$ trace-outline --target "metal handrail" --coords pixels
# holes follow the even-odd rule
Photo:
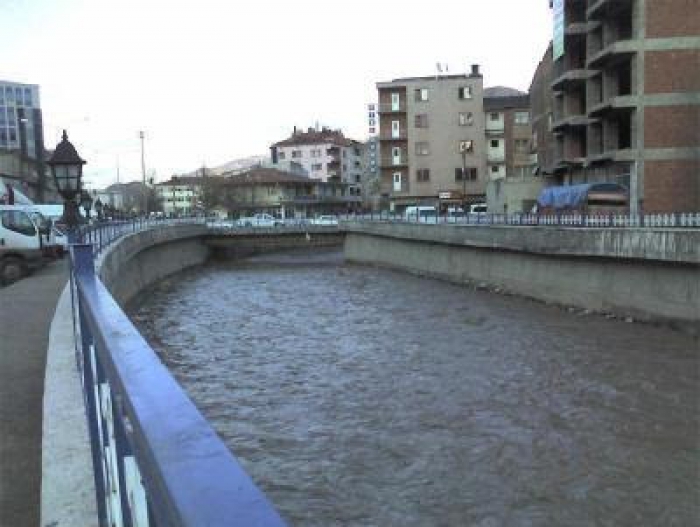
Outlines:
[[[90,243],[71,245],[71,287],[77,324],[78,362],[81,372],[90,433],[100,525],[249,526],[279,527],[285,524],[275,509],[253,482],[127,317],[94,272],[94,248]]]

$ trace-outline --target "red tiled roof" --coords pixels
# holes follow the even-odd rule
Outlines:
[[[352,146],[353,141],[347,138],[338,130],[333,130],[325,129],[320,131],[312,130],[305,132],[297,132],[287,139],[274,143],[272,147],[287,146],[325,144],[329,143],[341,146]]]

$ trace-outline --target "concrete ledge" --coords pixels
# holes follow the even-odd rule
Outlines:
[[[342,224],[347,232],[361,233],[398,239],[404,239],[443,244],[551,255],[564,255],[602,258],[650,260],[700,265],[700,229],[571,228],[538,226],[534,227],[454,225],[446,224],[432,225],[401,223],[347,222]]]
[[[76,365],[69,284],[65,288],[59,300],[51,326],[47,356],[43,409],[41,526],[48,527],[75,526],[98,527],[98,521],[91,453],[81,381]]]

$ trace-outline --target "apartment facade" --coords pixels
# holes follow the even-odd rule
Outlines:
[[[362,143],[345,137],[340,130],[333,130],[325,127],[320,130],[309,128],[306,132],[295,129],[290,137],[271,146],[271,157],[273,166],[282,166],[290,161],[299,164],[308,173],[310,178],[324,182],[333,181],[345,183],[348,187],[348,191],[354,196],[362,196],[362,178],[364,170],[363,161],[363,147]]]
[[[531,152],[532,134],[529,94],[505,87],[493,87],[484,89],[484,106],[488,180],[487,187],[487,199],[488,211],[497,213],[527,212],[531,209],[545,183],[545,179],[534,171],[536,161]]]
[[[470,74],[407,78],[377,83],[379,102],[381,194],[384,206],[399,211],[410,205],[422,204],[438,206],[443,210],[450,206],[457,206],[467,202],[484,202],[487,178],[483,104],[483,78],[475,64]]]
[[[42,203],[48,200],[60,200],[54,186],[48,175],[45,159],[42,113],[40,103],[38,85],[18,83],[0,80],[0,180],[17,188],[32,200]]]
[[[190,176],[174,176],[168,181],[154,184],[156,196],[160,203],[164,214],[169,216],[188,215],[194,212],[198,205],[201,205],[201,188],[204,177]]]
[[[700,3],[696,0],[555,0],[551,3],[557,21],[553,44],[551,77],[553,153],[552,164],[544,169],[552,172],[559,183],[610,181],[627,185],[630,190],[630,207],[633,212],[687,212],[700,210],[700,44]]]

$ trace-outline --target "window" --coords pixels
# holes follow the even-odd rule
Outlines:
[[[463,100],[472,98],[472,87],[470,86],[465,86],[463,87],[459,87],[458,90],[459,95],[459,99]]]
[[[427,142],[417,142],[416,144],[415,142],[416,155],[429,155],[429,143]]]
[[[32,98],[31,89],[29,88],[24,88],[24,105],[30,107],[32,106]]]
[[[311,167],[312,171],[321,171],[323,168],[323,164],[312,164]]]
[[[497,165],[492,165],[491,168],[491,172],[494,173],[498,173],[499,171],[499,166]]]
[[[286,153],[282,151],[278,153],[278,159],[280,160],[284,160],[286,156],[285,154]]]
[[[7,229],[26,236],[34,236],[37,234],[36,229],[29,216],[26,212],[12,210],[2,212],[2,225]]]
[[[376,115],[377,114],[373,111],[369,111],[371,112],[368,112],[368,118],[371,119],[375,119]]]
[[[492,139],[490,142],[491,149],[492,148],[498,148],[499,146],[499,140],[496,139]]]
[[[529,143],[530,142],[526,139],[515,139],[515,151],[518,153],[528,153],[529,147],[528,149]]]
[[[500,117],[498,112],[493,112],[491,114],[490,112],[490,117],[489,117],[491,121],[498,121]]]
[[[370,119],[369,122],[369,126],[372,127],[376,126],[376,120],[374,119]]]
[[[416,115],[415,116],[415,127],[418,128],[428,128],[428,115],[426,114],[418,114]]]
[[[473,116],[472,112],[460,112],[459,115],[459,125],[462,126],[471,126],[473,123]]]
[[[524,125],[529,124],[529,112],[523,111],[516,111],[514,115],[514,120],[515,124],[517,124]]]
[[[427,88],[417,88],[419,89],[415,89],[415,101],[417,102],[421,102],[428,101],[429,99],[429,93]]]
[[[356,183],[360,183],[361,181],[361,175],[357,174],[355,176],[355,181]]]
[[[374,127],[370,127],[369,129],[369,133],[372,134],[374,134],[376,129]]]
[[[458,167],[460,168],[455,168],[455,181],[473,180],[477,180],[477,169],[472,167],[467,167],[466,172],[466,178],[463,179],[462,174],[463,176],[463,171],[462,167]]]
[[[391,107],[392,111],[396,111],[400,110],[400,97],[399,93],[391,93]]]
[[[402,177],[400,172],[397,172],[393,174],[393,190],[396,191],[401,191],[402,187]]]
[[[342,152],[342,156],[343,158],[347,158],[347,150],[343,150]]]
[[[400,122],[398,121],[392,121],[391,132],[391,137],[394,138],[399,138],[400,136]]]
[[[293,150],[292,153],[292,158],[298,158],[302,157],[302,151],[300,150]]]
[[[474,145],[472,140],[462,140],[461,142],[460,140],[458,147],[458,151],[461,153],[473,153],[474,149]]]
[[[417,174],[416,174],[418,183],[419,182],[426,182],[430,180],[430,173],[429,169],[417,169]]]

